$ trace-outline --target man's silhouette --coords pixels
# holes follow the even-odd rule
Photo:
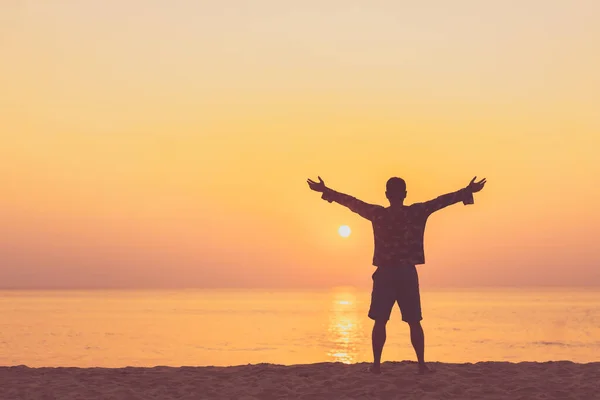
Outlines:
[[[484,187],[486,180],[475,182],[476,177],[472,179],[468,186],[455,192],[445,194],[427,202],[403,205],[407,194],[405,180],[396,177],[390,178],[386,185],[386,195],[391,205],[386,207],[366,203],[351,196],[337,192],[325,186],[324,181],[319,177],[319,182],[308,180],[309,187],[313,190],[322,193],[322,198],[330,203],[335,201],[372,222],[375,243],[373,263],[377,268],[372,277],[373,286],[368,316],[375,321],[372,333],[372,342],[374,361],[371,372],[380,373],[381,354],[386,340],[386,325],[394,305],[397,301],[402,315],[402,320],[409,324],[411,341],[416,353],[419,365],[419,373],[430,372],[424,361],[424,333],[420,322],[422,318],[418,277],[416,265],[425,263],[423,241],[426,222],[431,214],[445,207],[462,201],[465,205],[474,203],[473,193],[478,192]]]

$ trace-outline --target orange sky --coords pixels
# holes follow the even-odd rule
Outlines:
[[[464,187],[475,174],[490,181],[473,206],[456,205],[431,217],[426,235],[426,265],[419,269],[425,286],[536,285],[600,285],[600,208],[600,164],[596,152],[600,145],[600,25],[600,3],[593,1],[454,2],[330,1],[281,2],[273,0],[204,2],[188,1],[66,1],[52,4],[41,1],[4,1],[0,6],[0,182],[0,287],[315,287],[370,284],[372,243],[370,224],[341,207],[324,202],[306,187],[306,178],[321,175],[331,187],[370,202],[385,204],[384,185],[389,176],[401,176],[408,182],[409,204]],[[336,233],[342,223],[352,227],[352,235],[345,240]]]

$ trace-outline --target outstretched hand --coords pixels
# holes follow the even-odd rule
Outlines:
[[[467,189],[473,193],[478,192],[483,189],[484,186],[486,182],[486,178],[483,179],[478,182],[475,182],[476,177],[474,177],[470,182],[468,186],[467,185]]]
[[[311,190],[319,192],[324,192],[326,189],[326,187],[324,182],[319,175],[318,180],[319,178],[319,182],[316,182],[310,179],[307,180],[309,186]]]

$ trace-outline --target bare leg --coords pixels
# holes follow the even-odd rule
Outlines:
[[[374,373],[380,373],[380,367],[382,351],[386,340],[386,328],[387,320],[376,320],[373,328],[372,335],[372,345],[374,360],[373,365],[370,370]]]
[[[424,357],[424,344],[425,346],[424,332],[420,322],[412,322],[414,323],[409,323],[410,329],[411,342],[415,351],[419,365],[419,373],[423,374],[431,371],[429,369],[425,364]]]

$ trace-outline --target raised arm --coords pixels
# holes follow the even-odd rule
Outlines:
[[[329,202],[335,202],[344,206],[356,213],[367,219],[372,220],[373,216],[377,209],[381,208],[381,206],[366,203],[349,195],[338,192],[325,186],[325,182],[318,176],[319,182],[316,182],[310,179],[307,180],[310,189],[322,193],[322,197],[321,198]]]
[[[432,200],[422,203],[426,213],[430,214],[448,206],[462,201],[464,205],[473,204],[474,202],[473,193],[478,192],[483,188],[486,182],[485,178],[478,182],[475,182],[476,177],[471,180],[468,186],[460,190],[442,195]]]

